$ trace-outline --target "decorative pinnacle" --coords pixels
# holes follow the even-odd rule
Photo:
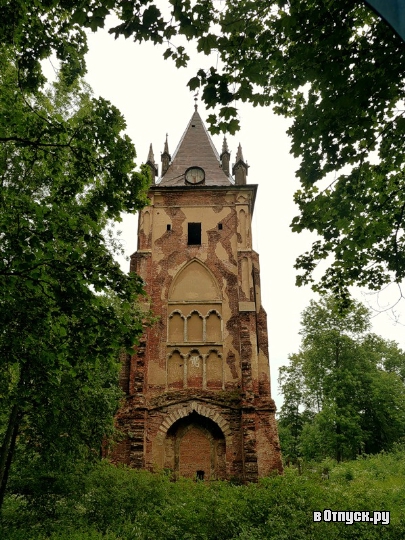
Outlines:
[[[166,139],[164,145],[164,152],[162,153],[166,153],[169,154],[168,143],[168,135],[166,132]]]
[[[151,142],[148,155],[147,160],[147,162],[149,162],[153,164],[155,164],[154,155],[152,145],[152,143]]]
[[[195,105],[194,106],[195,112],[197,112],[198,108],[198,104],[197,104],[199,92],[197,91],[194,96]]]
[[[244,161],[242,150],[241,144],[239,142],[239,144],[236,156],[236,162],[240,161]]]
[[[229,153],[229,150],[226,138],[226,136],[224,136],[222,148],[222,154],[225,153]]]

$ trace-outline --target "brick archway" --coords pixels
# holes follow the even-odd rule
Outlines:
[[[227,442],[229,437],[231,434],[231,430],[227,421],[218,413],[213,411],[208,407],[200,403],[194,401],[177,407],[169,413],[160,425],[158,437],[162,440],[172,425],[181,418],[183,418],[189,415],[194,411],[200,415],[210,419],[220,428]]]
[[[164,441],[165,455],[165,467],[174,471],[177,477],[181,476],[194,479],[198,478],[204,480],[221,479],[226,477],[226,444],[223,432],[214,421],[193,411],[192,413],[175,421],[167,431]]]

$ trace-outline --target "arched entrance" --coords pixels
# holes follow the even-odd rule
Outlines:
[[[225,454],[225,440],[224,435],[219,427],[214,421],[199,414],[194,411],[187,416],[176,421],[167,432],[165,443],[165,450],[166,462],[165,466],[175,471],[176,475],[189,478],[204,480],[221,479],[226,477]]]

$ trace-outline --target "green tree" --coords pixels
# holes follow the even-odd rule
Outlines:
[[[146,204],[146,189],[149,183],[147,167],[135,172],[135,150],[129,138],[121,133],[126,125],[119,111],[107,101],[93,98],[88,88],[78,80],[68,88],[64,76],[45,91],[28,91],[21,88],[18,65],[12,51],[3,47],[0,51],[0,182],[0,417],[2,421],[2,445],[0,453],[0,499],[2,499],[16,445],[28,448],[25,459],[35,454],[46,460],[65,455],[73,458],[98,456],[102,438],[111,430],[113,413],[118,403],[117,379],[119,351],[133,346],[142,330],[142,315],[135,300],[142,291],[142,280],[136,276],[123,274],[113,257],[117,244],[104,231],[112,220],[119,221],[121,211],[132,212]]]
[[[310,405],[306,402],[307,394],[305,390],[305,379],[302,367],[302,360],[299,354],[293,354],[289,356],[289,364],[280,368],[279,373],[279,385],[282,389],[283,397],[284,401],[278,426],[280,439],[282,442],[283,455],[285,459],[296,458],[300,455],[300,443],[302,430],[305,425],[313,420],[315,413]]]
[[[349,310],[342,314],[335,299],[331,295],[317,303],[312,301],[302,315],[302,343],[299,353],[291,355],[289,364],[280,369],[279,383],[284,400],[280,415],[282,445],[290,456],[295,458],[301,455],[310,458],[333,457],[339,461],[353,458],[360,453],[373,453],[383,450],[387,450],[405,434],[405,386],[398,372],[405,364],[405,353],[395,344],[370,333],[370,314],[362,304],[354,302]]]

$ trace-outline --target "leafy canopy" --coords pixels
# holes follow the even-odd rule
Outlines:
[[[212,132],[227,130],[233,133],[238,129],[237,106],[239,102],[273,106],[276,112],[294,119],[289,132],[292,154],[301,160],[297,174],[303,187],[294,194],[300,213],[292,222],[293,231],[313,230],[321,237],[296,262],[298,285],[312,283],[315,289],[332,291],[344,299],[348,299],[348,286],[355,284],[376,289],[393,280],[400,284],[405,274],[404,243],[404,186],[402,149],[405,135],[404,102],[405,46],[398,36],[362,2],[322,0],[230,0],[222,3],[211,0],[168,0],[162,3],[151,0],[38,1],[34,3],[13,0],[0,7],[0,42],[16,46],[21,84],[32,88],[44,81],[39,61],[54,52],[61,61],[63,74],[69,82],[85,70],[86,37],[83,28],[94,30],[104,26],[109,13],[118,16],[119,23],[108,31],[118,37],[132,38],[138,42],[148,41],[165,46],[164,57],[173,59],[177,67],[185,66],[189,58],[186,40],[197,44],[197,50],[206,55],[215,52],[218,61],[208,69],[200,69],[188,82],[191,90],[202,88],[202,98],[208,108],[219,108],[219,112],[208,117]],[[318,282],[314,282],[313,273],[318,264],[331,255],[333,261]]]
[[[370,313],[362,304],[353,302],[350,308],[343,314],[335,298],[330,296],[317,303],[312,301],[302,315],[302,344],[299,352],[289,356],[289,364],[280,369],[279,383],[284,399],[279,421],[282,449],[286,457],[305,457],[309,459],[331,457],[338,460],[351,459],[362,453],[374,453],[389,449],[405,435],[405,391],[404,378],[405,354],[397,344],[370,333]]]

